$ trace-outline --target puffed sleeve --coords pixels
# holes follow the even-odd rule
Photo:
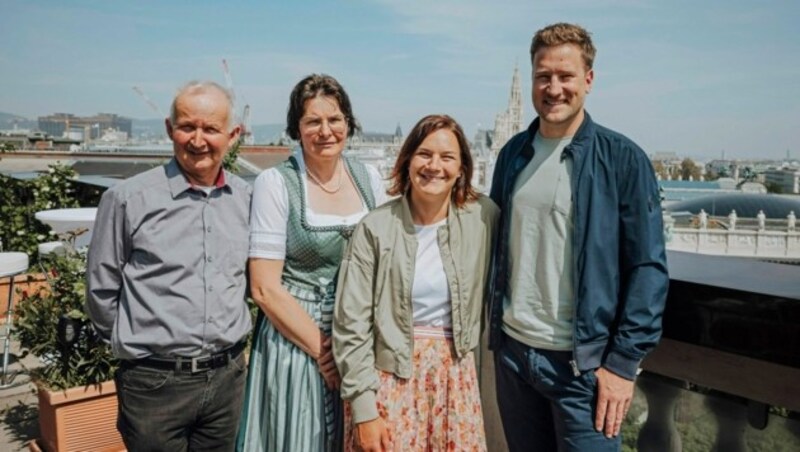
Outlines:
[[[272,168],[260,173],[254,184],[251,208],[249,257],[279,260],[284,260],[286,253],[286,236],[288,216],[288,195],[283,177],[276,169]]]

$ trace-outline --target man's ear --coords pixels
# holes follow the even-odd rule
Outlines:
[[[241,124],[238,124],[233,127],[229,133],[229,146],[233,146],[239,138],[240,134],[241,134],[242,128]]]
[[[173,138],[173,128],[171,122],[169,118],[165,118],[165,126],[168,137],[172,140]]]
[[[586,93],[589,94],[593,85],[594,73],[593,69],[589,69],[585,76],[586,78],[586,83],[587,87],[586,89]]]

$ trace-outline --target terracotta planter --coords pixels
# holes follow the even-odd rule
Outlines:
[[[52,391],[38,388],[40,433],[43,437],[37,442],[41,449],[50,452],[83,451],[124,451],[125,447],[116,428],[118,406],[114,381],[108,381],[99,385],[71,388],[64,391]]]

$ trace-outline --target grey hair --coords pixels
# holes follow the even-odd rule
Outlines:
[[[193,80],[183,85],[177,92],[171,104],[169,117],[170,123],[174,125],[177,118],[176,105],[177,101],[182,95],[190,93],[205,92],[214,90],[222,93],[227,101],[228,111],[228,119],[226,127],[230,127],[233,123],[235,114],[234,109],[234,97],[233,93],[216,82],[210,81],[201,81]]]

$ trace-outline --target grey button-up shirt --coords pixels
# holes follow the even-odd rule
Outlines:
[[[151,356],[197,356],[220,351],[240,341],[250,330],[250,316],[245,301],[250,202],[252,190],[245,181],[228,173],[222,173],[214,189],[208,194],[192,187],[173,158],[167,165],[147,171],[115,186],[104,193],[99,206],[88,256],[86,309],[98,332],[109,341],[116,356],[123,359],[135,359]]]

